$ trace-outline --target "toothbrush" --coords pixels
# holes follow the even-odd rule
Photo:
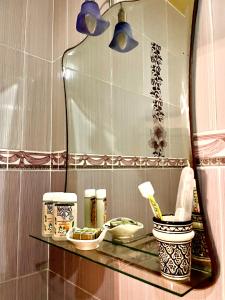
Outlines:
[[[147,181],[149,182],[145,182],[139,185],[138,188],[143,197],[149,200],[150,205],[152,210],[155,217],[159,219],[162,219],[162,214],[159,206],[154,197],[154,189],[151,183],[151,182]]]
[[[187,221],[191,219],[192,210],[193,202],[193,198],[194,178],[194,172],[192,168],[190,167],[185,167],[182,171],[179,184],[177,197],[176,206],[175,219],[178,221]]]
[[[193,212],[195,212],[200,213],[200,209],[198,197],[198,194],[196,186],[196,180],[194,180],[194,184],[193,199]]]

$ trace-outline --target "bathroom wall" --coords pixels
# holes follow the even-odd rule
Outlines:
[[[0,240],[0,300],[47,299],[47,283],[48,247],[30,238],[29,234],[40,229],[41,213],[41,204],[42,194],[51,189],[51,174],[50,170],[52,161],[50,153],[52,151],[51,132],[52,73],[53,69],[52,59],[53,25],[53,0],[0,0],[0,137]]]
[[[0,5],[0,143],[0,208],[1,216],[0,239],[0,296],[0,300],[47,299],[47,272],[48,250],[46,246],[29,238],[27,234],[40,228],[42,194],[47,190],[63,190],[64,166],[63,152],[65,148],[64,98],[60,67],[61,54],[65,49],[78,43],[83,37],[74,30],[74,21],[82,1],[66,0],[1,0]],[[213,300],[225,300],[224,256],[225,238],[223,229],[225,212],[224,201],[225,172],[224,155],[225,128],[223,119],[225,66],[224,61],[225,50],[224,5],[222,0],[200,0],[200,15],[197,28],[196,75],[195,87],[196,109],[195,129],[198,134],[196,138],[196,154],[199,158],[199,172],[207,219],[212,232],[221,267],[217,282],[210,288],[192,291],[184,299]],[[50,252],[49,299],[122,299],[149,299],[176,299],[176,297],[133,279],[51,247]],[[108,7],[104,5],[102,10]]]
[[[199,0],[199,15],[197,23],[196,46],[196,52],[194,58],[196,65],[196,73],[193,78],[195,102],[193,112],[195,116],[195,130],[197,134],[195,138],[195,152],[199,164],[198,168],[205,211],[208,223],[213,235],[216,249],[221,267],[217,280],[211,287],[193,291],[184,297],[184,299],[213,300],[225,300],[224,256],[225,238],[223,229],[225,212],[224,199],[225,174],[224,169],[224,154],[225,126],[223,120],[223,109],[225,108],[223,103],[225,71],[224,61],[225,49],[225,29],[224,24],[225,8],[222,0]],[[56,249],[51,247],[50,257],[49,299],[119,299],[123,300],[150,299],[162,299],[167,300],[180,298],[128,277]],[[67,15],[67,4],[71,6],[72,0],[64,3],[65,19],[61,21],[66,23],[68,36],[67,45],[71,46],[81,40],[81,36],[74,31],[72,36],[70,32],[74,19]],[[77,3],[69,13],[76,14],[81,3]],[[60,2],[63,7],[62,1],[55,1]]]

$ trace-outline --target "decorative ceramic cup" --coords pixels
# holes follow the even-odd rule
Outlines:
[[[200,263],[200,261],[203,265],[207,265],[210,264],[210,261],[208,249],[206,241],[204,229],[203,224],[203,217],[200,213],[194,212],[193,211],[192,216],[193,228],[195,232],[195,237],[193,238],[192,247],[192,257],[196,263],[197,262]]]
[[[177,280],[186,280],[190,278],[191,268],[191,250],[192,240],[194,236],[194,232],[192,229],[192,221],[183,221],[185,222],[174,221],[174,216],[163,216],[163,221],[156,218],[153,218],[154,227],[153,234],[159,242],[159,254],[161,274],[165,277],[170,279]]]

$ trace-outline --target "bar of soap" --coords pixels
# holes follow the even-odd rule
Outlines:
[[[137,225],[139,224],[135,221],[131,219],[127,218],[117,218],[110,222],[110,227],[112,228],[116,227],[120,225]]]
[[[101,230],[98,228],[89,228],[85,227],[81,229],[79,228],[75,229],[77,230],[73,233],[73,239],[80,240],[92,240],[98,238],[99,234],[100,236]]]

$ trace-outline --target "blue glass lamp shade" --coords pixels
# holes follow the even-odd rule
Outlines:
[[[117,51],[122,52],[128,52],[135,48],[139,44],[133,37],[130,25],[126,22],[120,22],[116,24],[113,38],[109,46],[111,48]]]
[[[81,10],[77,18],[76,27],[77,31],[81,33],[93,36],[97,36],[101,34],[109,27],[110,23],[102,18],[98,4],[94,1],[87,0],[81,5]]]

